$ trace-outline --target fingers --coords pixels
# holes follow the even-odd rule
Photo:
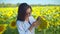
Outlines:
[[[40,18],[40,17],[39,15],[37,18],[37,22]]]

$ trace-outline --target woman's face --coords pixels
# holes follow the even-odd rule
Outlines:
[[[31,14],[31,8],[28,8],[26,11],[26,17],[29,17]]]

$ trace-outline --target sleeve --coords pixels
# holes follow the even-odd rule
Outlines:
[[[31,33],[28,28],[30,27],[27,27],[26,23],[22,25],[20,22],[17,22],[17,26],[19,34],[31,34]]]

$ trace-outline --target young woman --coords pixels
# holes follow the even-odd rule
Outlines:
[[[23,3],[19,5],[17,18],[17,26],[19,34],[35,34],[35,27],[38,26],[38,23],[37,23],[39,19],[38,17],[36,21],[33,17],[34,16],[31,16],[32,9],[31,6],[26,3]]]

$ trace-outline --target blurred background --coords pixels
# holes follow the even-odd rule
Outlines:
[[[28,4],[31,5],[32,8],[32,16],[36,19],[38,16],[41,16],[42,17],[41,21],[42,23],[35,29],[35,34],[60,34],[60,0],[0,0],[0,34],[19,34],[16,26],[17,12],[18,12],[18,7],[21,3],[26,3]],[[43,16],[43,17],[42,16]]]

